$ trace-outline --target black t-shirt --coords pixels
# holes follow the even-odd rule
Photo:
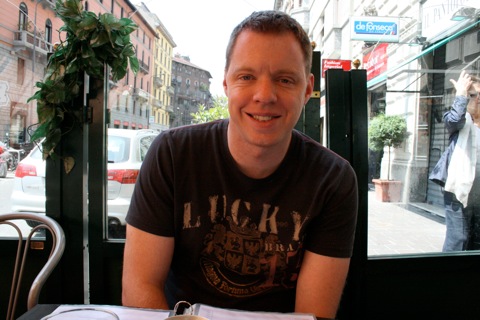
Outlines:
[[[153,234],[175,238],[175,250],[166,290],[171,304],[181,300],[236,309],[292,312],[294,308],[296,282],[304,250],[331,257],[351,257],[357,209],[357,186],[355,174],[348,162],[299,132],[293,131],[291,144],[284,160],[273,174],[263,179],[251,179],[240,171],[228,150],[227,139],[228,119],[204,124],[172,129],[159,135],[150,148],[141,169],[127,217],[127,222],[137,228]]]

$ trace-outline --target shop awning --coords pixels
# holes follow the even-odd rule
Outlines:
[[[380,75],[367,82],[367,88],[370,88],[390,78],[400,71],[406,65],[422,57],[422,56],[431,52],[437,48],[453,40],[469,30],[480,24],[480,21],[476,21],[476,22],[469,25],[459,31],[448,37],[438,42],[427,48],[418,54],[392,69],[387,71]]]

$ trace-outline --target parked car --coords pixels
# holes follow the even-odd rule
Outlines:
[[[140,167],[151,144],[159,132],[147,129],[138,130],[118,129],[108,129],[108,141],[107,145],[108,155],[107,175],[108,183],[107,209],[108,215],[109,237],[120,238],[124,236],[125,224],[125,218],[130,202],[131,197]],[[41,150],[37,146],[20,162],[16,170],[12,195],[12,211],[22,212],[23,211],[45,213],[45,162],[42,158]]]

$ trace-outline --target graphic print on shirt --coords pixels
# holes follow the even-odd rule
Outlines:
[[[286,288],[293,288],[296,282],[301,258],[302,239],[300,239],[300,231],[306,219],[299,213],[294,211],[283,215],[283,220],[279,220],[281,208],[267,204],[253,205],[249,202],[236,199],[228,208],[225,195],[219,205],[219,196],[210,196],[209,201],[210,208],[208,215],[212,228],[205,238],[201,261],[201,268],[208,282],[219,291],[230,296],[241,297],[253,296],[280,286]],[[198,219],[192,220],[191,205],[184,205],[184,229],[197,228],[204,222]],[[252,217],[254,212],[261,212],[260,218],[255,221]]]

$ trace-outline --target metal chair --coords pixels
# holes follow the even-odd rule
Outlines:
[[[27,305],[28,311],[38,303],[40,292],[44,284],[61,258],[63,254],[65,246],[65,237],[64,232],[60,225],[54,220],[46,216],[35,213],[9,213],[5,214],[0,214],[0,225],[10,225],[17,231],[19,238],[11,288],[7,314],[7,320],[14,319],[14,316],[20,289],[22,279],[31,240],[34,233],[41,229],[49,230],[52,235],[53,242],[49,258],[34,280],[29,291]],[[30,220],[39,225],[32,228],[25,241],[22,233],[19,227],[13,221],[15,220]]]

